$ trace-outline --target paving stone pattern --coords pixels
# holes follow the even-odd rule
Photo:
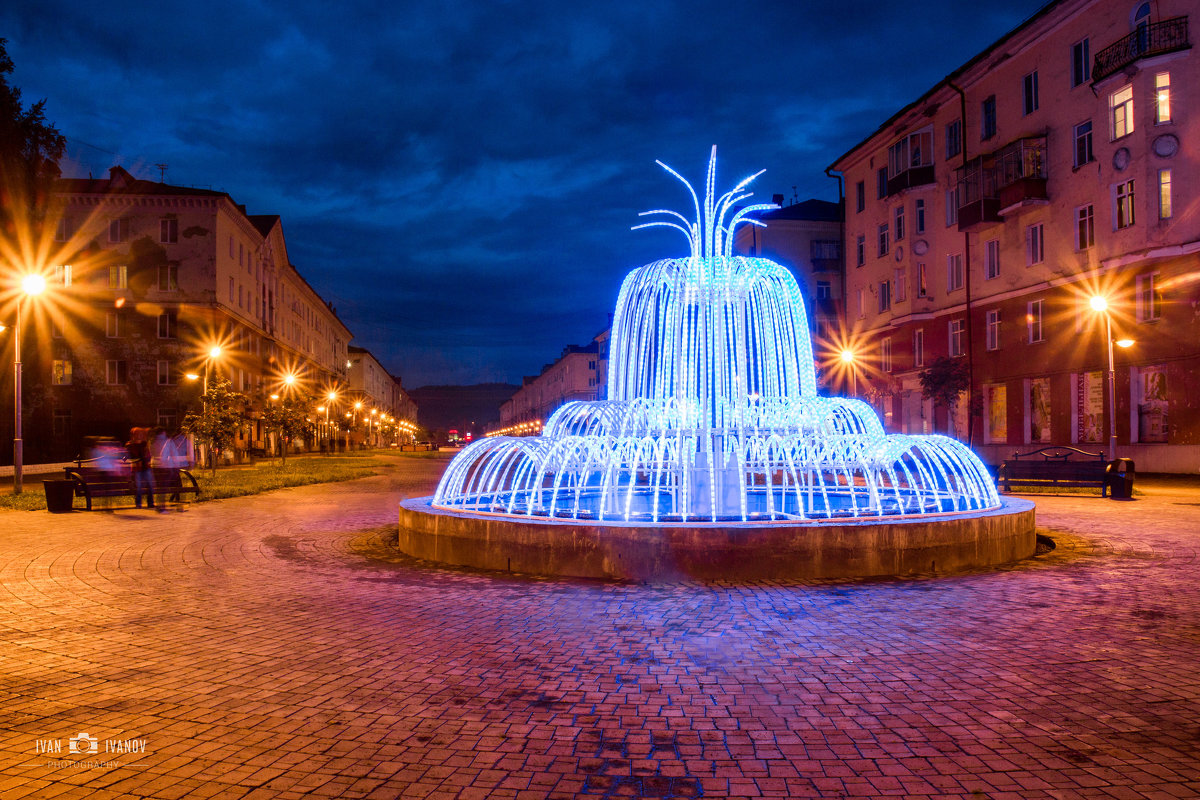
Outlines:
[[[723,585],[627,585],[451,570],[406,559],[387,546],[400,498],[429,492],[444,462],[391,458],[380,477],[192,506],[185,514],[126,510],[86,513],[0,512],[0,798],[453,798],[657,797],[1200,798],[1200,591],[1197,587],[1200,495],[1191,485],[1168,487],[1127,503],[1088,497],[1038,497],[1039,523],[1057,540],[1057,550],[1011,568],[965,575],[838,583]],[[99,740],[96,756],[68,754],[68,740],[83,731]],[[145,753],[104,753],[113,741],[144,740]],[[59,740],[62,754],[38,753],[38,742]]]

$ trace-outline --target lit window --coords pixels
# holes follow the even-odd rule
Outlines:
[[[994,279],[999,277],[1000,273],[1000,243],[998,239],[985,242],[984,258],[985,266],[985,279]]]
[[[923,329],[916,329],[913,334],[913,343],[914,367],[921,367],[925,365],[924,350],[924,334]]]
[[[1165,124],[1171,122],[1170,90],[1170,74],[1165,72],[1156,74],[1155,89],[1155,101],[1156,105],[1155,116],[1155,124]]]
[[[1132,133],[1134,129],[1133,89],[1131,84],[1110,95],[1110,107],[1112,136],[1113,140],[1119,139]]]
[[[962,288],[964,280],[963,262],[963,258],[962,254],[954,254],[947,257],[947,292],[954,291]]]
[[[1042,263],[1044,260],[1044,225],[1040,223],[1026,227],[1027,263],[1028,266]]]
[[[72,284],[73,272],[72,265],[54,265],[54,281],[63,286],[69,286]]]
[[[1074,126],[1074,166],[1077,168],[1094,160],[1092,137],[1092,122],[1089,120]]]
[[[1072,87],[1078,86],[1090,80],[1090,64],[1089,40],[1086,38],[1072,45]]]
[[[997,309],[986,312],[986,349],[989,351],[999,350],[1000,315],[1000,311]]]
[[[964,340],[964,335],[965,325],[963,319],[957,319],[949,322],[948,326],[949,334],[949,353],[951,357],[957,357],[965,355]]]
[[[1023,111],[1026,116],[1037,110],[1039,106],[1038,77],[1036,70],[1031,73],[1026,75],[1023,80]]]
[[[918,263],[917,270],[917,297],[928,297],[927,269],[925,263]]]
[[[1159,219],[1169,219],[1172,215],[1172,180],[1171,169],[1160,169],[1158,174],[1159,182]]]
[[[120,290],[127,289],[128,285],[128,271],[126,265],[111,265],[108,271],[108,289]]]
[[[160,243],[176,243],[178,240],[178,219],[169,218],[160,220]]]
[[[1094,221],[1094,206],[1090,204],[1076,209],[1076,249],[1081,251],[1088,249],[1093,246],[1095,242]]]
[[[1116,229],[1122,229],[1132,226],[1135,221],[1135,209],[1134,202],[1135,198],[1134,181],[1132,179],[1123,183],[1117,184],[1114,191],[1114,220]]]
[[[71,385],[73,381],[72,366],[72,362],[68,360],[54,360],[52,366],[52,385]]]
[[[1161,298],[1156,288],[1158,273],[1153,272],[1137,276],[1136,283],[1136,312],[1138,321],[1142,322],[1157,320],[1161,315]]]
[[[1027,324],[1028,340],[1029,343],[1036,343],[1044,341],[1043,332],[1043,321],[1044,299],[1040,299],[1028,302],[1026,320]]]

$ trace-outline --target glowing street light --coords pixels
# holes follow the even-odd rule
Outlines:
[[[13,495],[21,494],[23,490],[23,450],[22,427],[22,369],[20,339],[22,324],[22,307],[25,296],[33,297],[42,293],[46,287],[45,278],[39,274],[33,273],[25,276],[21,282],[22,295],[17,298],[16,323],[13,330],[14,352],[14,440],[13,449],[14,483]]]
[[[1107,344],[1107,354],[1108,364],[1107,377],[1108,399],[1108,426],[1109,434],[1108,457],[1109,461],[1115,461],[1116,445],[1117,438],[1115,424],[1116,415],[1115,410],[1115,376],[1113,343],[1123,348],[1131,347],[1135,343],[1133,339],[1124,338],[1115,342],[1112,337],[1111,320],[1107,298],[1102,295],[1093,295],[1089,300],[1089,305],[1095,312],[1103,314],[1105,322],[1105,337]]]
[[[856,355],[853,350],[848,348],[841,350],[839,356],[840,360],[849,368],[852,376],[852,396],[857,398],[857,374]]]

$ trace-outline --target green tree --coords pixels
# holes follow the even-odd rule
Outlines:
[[[297,392],[289,392],[277,400],[268,400],[264,403],[261,417],[266,430],[275,432],[280,440],[281,460],[286,464],[287,443],[295,437],[303,434],[308,428],[306,414],[312,403],[312,398]]]
[[[952,418],[960,394],[968,389],[969,381],[969,370],[966,359],[941,357],[934,361],[919,374],[923,397],[933,400],[934,404],[943,406]]]
[[[45,219],[55,179],[60,175],[59,162],[65,150],[66,138],[46,119],[44,99],[27,108],[23,104],[20,89],[9,84],[8,77],[15,68],[6,48],[7,40],[0,38],[0,235],[12,253],[32,252],[33,243],[47,238],[38,231]]]
[[[243,423],[247,400],[246,395],[233,391],[230,381],[219,377],[208,382],[207,392],[202,396],[203,405],[201,413],[189,413],[183,421],[182,429],[204,445],[208,454],[212,473],[215,477],[218,455],[235,442],[237,428]]]

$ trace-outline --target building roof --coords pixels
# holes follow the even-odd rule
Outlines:
[[[842,219],[841,207],[839,203],[816,199],[810,199],[773,210],[751,215],[755,218],[764,221],[781,220],[823,221],[838,222]]]
[[[942,79],[920,96],[897,111],[867,136],[833,161],[826,169],[835,170],[838,164],[869,142],[873,138],[889,129],[899,119],[912,110],[922,105],[939,90],[952,83],[1010,39],[1047,15],[1067,0],[1050,0],[1025,20]]]
[[[119,165],[109,168],[109,177],[100,179],[90,178],[60,178],[56,183],[57,191],[64,193],[93,194],[183,196],[224,197],[233,200],[226,192],[199,188],[177,186],[136,178]]]

